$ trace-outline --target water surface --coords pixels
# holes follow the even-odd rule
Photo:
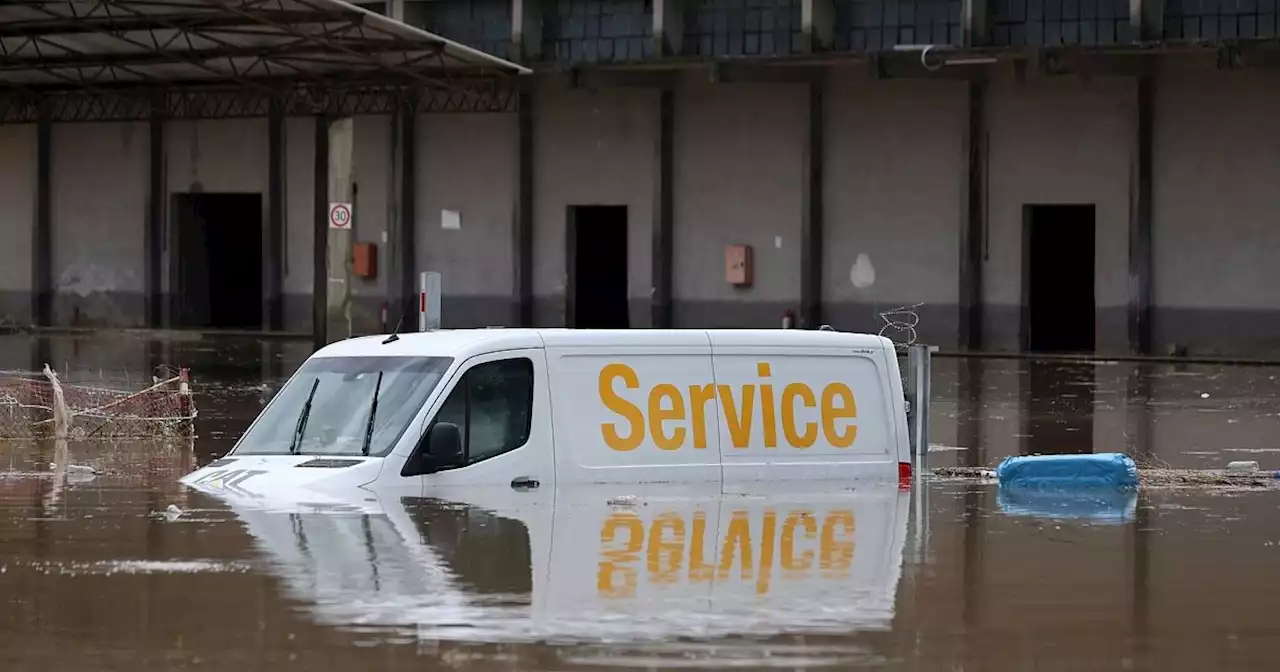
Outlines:
[[[471,493],[258,508],[184,489],[175,479],[224,451],[309,348],[288,343],[56,339],[37,344],[16,337],[7,343],[7,368],[27,368],[41,354],[73,381],[137,382],[159,362],[192,366],[196,383],[199,438],[188,445],[82,443],[69,446],[70,460],[104,472],[56,486],[50,477],[14,477],[11,473],[47,471],[54,447],[0,441],[0,633],[0,669],[403,670],[413,669],[538,670],[645,668],[999,670],[1066,669],[1273,669],[1277,637],[1269,586],[1280,566],[1279,493],[1152,490],[1126,501],[1102,502],[1076,519],[1038,515],[1037,503],[1013,501],[989,485],[938,481],[909,492],[871,491],[826,498],[804,493],[766,498],[642,493],[618,506],[605,491],[518,508]],[[1241,458],[1280,468],[1275,369],[1105,363],[1081,365],[939,358],[936,370],[931,463],[993,465],[1010,453],[1119,451],[1180,467],[1213,467]]]

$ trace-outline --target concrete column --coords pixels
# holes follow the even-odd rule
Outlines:
[[[328,291],[326,306],[326,332],[329,343],[352,337],[351,307],[352,295],[352,251],[354,220],[355,216],[353,207],[352,224],[344,229],[328,228],[328,204],[326,204],[327,273]],[[354,138],[354,119],[349,116],[332,121],[328,129],[328,193],[330,202],[354,203],[354,173],[353,160]]]
[[[671,328],[673,324],[673,211],[674,197],[673,188],[674,114],[674,90],[665,87],[659,94],[659,141],[658,145],[656,191],[652,245],[652,269],[651,324],[652,328]]]
[[[1154,86],[1152,77],[1144,75],[1137,78],[1135,132],[1135,155],[1132,163],[1133,177],[1131,181],[1129,241],[1129,258],[1130,294],[1128,308],[1129,334],[1129,348],[1132,354],[1151,354],[1153,343],[1153,253],[1152,244],[1153,222],[1153,116]]]
[[[512,54],[515,59],[522,62],[529,62],[541,58],[542,34],[542,0],[512,0]]]
[[[805,149],[805,169],[802,184],[800,291],[800,302],[799,327],[812,329],[822,325],[822,289],[823,267],[822,245],[824,224],[824,157],[825,135],[825,79],[820,78],[808,85],[809,103]]]
[[[405,0],[386,0],[385,15],[390,18],[403,22],[405,14]]]
[[[834,32],[834,0],[801,0],[803,45],[806,51],[811,52],[829,51],[832,47]]]
[[[984,316],[983,275],[983,256],[986,221],[987,140],[985,112],[986,83],[982,82],[970,82],[968,96],[968,124],[965,141],[966,163],[965,179],[967,190],[966,203],[962,218],[958,286],[959,290],[958,345],[963,350],[981,350],[983,346]]]
[[[319,349],[328,343],[328,300],[329,290],[327,262],[329,245],[328,236],[329,164],[329,120],[323,116],[315,116],[313,179],[314,216],[313,229],[313,310],[312,323],[314,348]]]
[[[33,224],[32,269],[32,324],[39,326],[51,326],[53,322],[53,260],[51,184],[52,167],[51,163],[52,121],[46,110],[42,110],[37,126],[36,187],[35,218]]]
[[[533,326],[534,316],[533,275],[534,195],[533,155],[534,149],[533,106],[532,95],[526,87],[519,95],[518,126],[518,175],[516,213],[514,225],[514,265],[515,325],[526,327]]]
[[[653,0],[652,29],[654,41],[654,55],[659,58],[679,55],[682,51],[684,27],[683,0]]]

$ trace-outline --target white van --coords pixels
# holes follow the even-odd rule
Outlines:
[[[636,330],[486,329],[441,331],[357,338],[330,344],[305,361],[226,456],[182,479],[189,484],[214,482],[231,489],[252,479],[315,489],[363,487],[424,491],[454,486],[499,485],[525,489],[596,483],[719,483],[725,486],[763,481],[879,479],[906,481],[910,476],[910,454],[902,383],[894,347],[888,339],[872,335],[802,330]]]

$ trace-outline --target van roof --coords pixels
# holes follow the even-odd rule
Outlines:
[[[388,334],[351,338],[325,346],[313,355],[319,357],[423,356],[438,356],[462,358],[495,351],[552,347],[607,347],[630,346],[672,347],[707,344],[708,334],[714,343],[727,346],[814,347],[837,345],[854,348],[891,348],[890,340],[878,335],[846,332],[791,329],[647,329],[485,328],[403,333],[393,343],[383,344]]]

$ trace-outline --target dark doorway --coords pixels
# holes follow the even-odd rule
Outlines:
[[[568,284],[566,312],[566,326],[578,328],[629,328],[627,249],[627,208],[623,206],[569,206],[567,226],[567,248]]]
[[[1029,205],[1024,208],[1023,301],[1022,337],[1024,350],[1047,352],[1077,352],[1094,350],[1096,329],[1094,281],[1095,255],[1095,205]]]
[[[262,194],[230,193],[182,193],[173,196],[171,221],[174,233],[173,253],[170,258],[175,327],[261,329],[263,322],[262,244],[263,239]]]

